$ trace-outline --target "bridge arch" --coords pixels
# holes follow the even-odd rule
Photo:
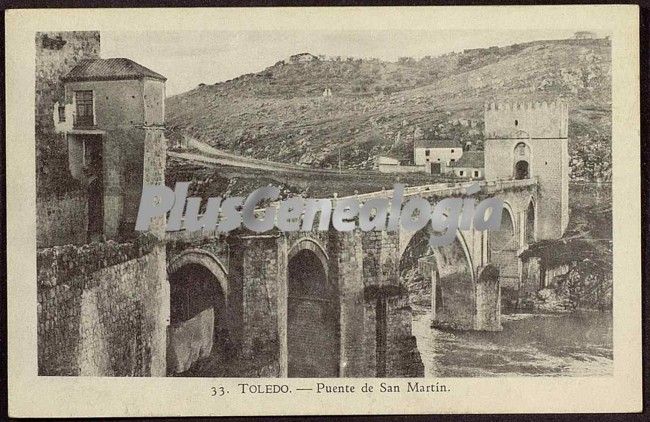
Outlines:
[[[328,255],[320,243],[310,238],[300,238],[289,250],[287,256],[287,325],[286,329],[287,337],[286,343],[287,351],[287,377],[339,377],[340,346],[339,323],[339,297],[338,286],[330,281],[328,273]]]
[[[400,256],[399,265],[399,272],[401,280],[408,288],[411,302],[420,305],[431,306],[432,321],[437,325],[463,329],[473,329],[475,325],[476,301],[476,285],[474,269],[470,252],[462,232],[458,231],[454,240],[451,244],[432,248],[429,244],[430,236],[433,232],[429,224],[426,227],[414,233]]]
[[[319,260],[323,266],[327,275],[329,268],[329,257],[324,247],[315,239],[308,237],[302,237],[295,242],[288,250],[287,259],[290,260],[303,250],[308,250],[314,253]]]
[[[170,260],[167,270],[168,275],[175,273],[182,267],[189,264],[194,264],[202,266],[209,270],[218,282],[226,298],[228,297],[228,274],[224,266],[215,255],[207,251],[200,249],[189,249],[182,252]]]
[[[228,287],[227,272],[216,256],[209,252],[198,249],[189,249],[172,258],[168,266],[170,317],[170,324],[167,330],[167,375],[200,376],[225,376],[227,367],[215,363],[222,361],[225,356],[224,351],[229,343],[229,318],[227,309]]]

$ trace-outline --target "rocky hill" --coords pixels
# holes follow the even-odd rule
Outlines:
[[[405,159],[410,158],[413,139],[418,136],[436,136],[468,140],[481,147],[483,103],[490,101],[547,101],[560,97],[567,99],[570,105],[570,128],[573,177],[578,179],[609,178],[611,118],[611,61],[609,39],[539,41],[505,47],[478,49],[419,59],[401,58],[396,62],[387,62],[376,59],[332,58],[303,54],[281,61],[259,73],[245,75],[223,83],[203,84],[188,92],[167,99],[168,137],[173,141],[184,134],[190,135],[217,148],[252,157],[324,168],[336,168],[340,156],[345,168],[371,168],[377,155],[388,154]]]

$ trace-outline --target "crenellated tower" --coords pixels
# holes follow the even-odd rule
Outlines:
[[[569,215],[568,200],[569,164],[568,143],[568,105],[562,100],[551,102],[486,104],[484,108],[485,136],[485,179],[518,179],[537,178],[539,190],[538,201],[535,205],[536,219],[535,238],[539,240],[561,238],[568,224]]]

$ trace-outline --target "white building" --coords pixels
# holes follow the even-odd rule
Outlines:
[[[458,177],[474,179],[483,178],[484,174],[484,151],[464,151],[462,157],[458,160],[450,164],[449,169]]]
[[[414,161],[415,165],[427,165],[429,162],[434,164],[439,163],[448,166],[461,158],[463,154],[463,147],[459,142],[452,140],[429,140],[424,139],[420,140],[416,140],[414,146]]]
[[[382,156],[377,157],[377,168],[380,172],[385,173],[408,173],[427,172],[427,166],[419,166],[407,165],[401,162],[397,159],[392,157]]]
[[[574,34],[574,38],[577,39],[596,39],[597,35],[593,32],[589,31],[579,31]]]

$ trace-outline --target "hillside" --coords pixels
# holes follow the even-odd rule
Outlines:
[[[202,84],[194,90],[168,98],[166,107],[168,136],[171,140],[188,134],[217,148],[252,157],[322,168],[337,167],[340,149],[343,167],[370,169],[377,154],[390,154],[404,159],[409,158],[414,135],[437,136],[473,141],[481,147],[483,103],[490,101],[548,101],[562,96],[570,103],[570,130],[573,178],[608,178],[611,123],[611,62],[609,40],[540,41],[497,48],[477,49],[420,59],[402,58],[396,62],[386,62],[375,59],[325,59],[317,56],[301,55],[305,60],[281,61],[259,73],[245,75],[229,81],[212,85]],[[477,126],[460,124],[466,119],[478,120]],[[327,88],[332,96],[322,96]]]

